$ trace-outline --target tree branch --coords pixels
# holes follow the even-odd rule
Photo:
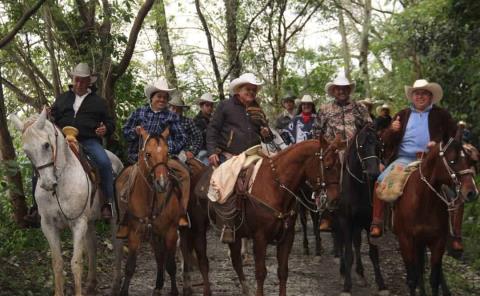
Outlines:
[[[0,48],[2,48],[11,41],[18,32],[24,25],[29,18],[37,11],[46,0],[39,0],[33,7],[26,12],[25,13],[16,24],[12,30],[5,36],[0,40]]]
[[[17,96],[18,100],[21,102],[29,105],[36,109],[37,111],[41,111],[44,105],[34,99],[33,97],[29,96],[26,94],[11,82],[5,78],[1,77],[1,83],[4,85]]]

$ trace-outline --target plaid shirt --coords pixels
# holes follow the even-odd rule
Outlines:
[[[187,143],[187,136],[182,126],[178,115],[165,109],[155,113],[148,104],[139,108],[132,113],[123,128],[123,134],[129,145],[128,150],[128,160],[133,163],[137,161],[139,146],[139,137],[135,131],[135,126],[141,126],[150,134],[160,134],[164,129],[168,127],[170,131],[167,141],[170,154],[178,154]]]
[[[192,152],[195,156],[201,149],[203,141],[203,137],[201,132],[196,126],[193,120],[193,119],[184,116],[180,116],[180,122],[184,131],[185,131],[186,135],[187,135],[186,144],[183,148],[183,150]]]

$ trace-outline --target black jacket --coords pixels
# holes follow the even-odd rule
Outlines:
[[[244,105],[234,96],[232,98],[220,102],[214,113],[207,130],[207,139],[206,137],[208,155],[224,151],[236,155],[255,145],[259,145],[261,141],[260,130],[260,126],[256,125],[252,123]]]
[[[100,123],[103,122],[107,129],[106,136],[111,135],[115,129],[115,124],[111,116],[109,115],[107,105],[105,100],[93,92],[87,95],[81,105],[76,115],[73,108],[73,104],[75,100],[75,94],[71,89],[57,97],[52,107],[52,111],[51,113],[55,123],[61,128],[65,126],[71,126],[76,127],[79,131],[78,141],[91,138],[100,139],[95,133],[95,129],[99,127]]]
[[[197,128],[201,131],[203,140],[201,148],[201,150],[206,150],[206,140],[207,130],[210,120],[210,118],[203,115],[203,114],[200,110],[199,112],[193,119],[195,124]]]

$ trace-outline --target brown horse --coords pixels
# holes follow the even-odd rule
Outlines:
[[[129,285],[135,270],[137,253],[142,241],[148,240],[153,248],[157,265],[157,275],[154,295],[159,294],[164,285],[164,268],[165,264],[171,280],[171,295],[178,295],[178,290],[176,284],[176,273],[175,256],[177,237],[177,225],[182,212],[178,197],[180,192],[174,179],[169,174],[167,165],[168,157],[168,148],[166,139],[168,135],[168,129],[161,135],[156,136],[150,135],[142,129],[141,134],[143,141],[143,146],[140,150],[136,166],[137,174],[129,199],[127,213],[129,233],[128,238],[128,247],[129,251],[125,269],[125,276],[120,295],[128,295]],[[130,168],[126,173],[131,172]]]
[[[338,186],[329,186],[338,183],[340,172],[337,152],[345,144],[339,140],[329,145],[323,138],[319,140],[309,140],[292,146],[280,152],[272,158],[264,158],[258,172],[250,194],[243,198],[239,196],[242,211],[238,216],[236,227],[236,241],[229,245],[232,263],[242,285],[243,293],[250,294],[243,270],[241,256],[241,237],[253,238],[253,250],[255,258],[255,274],[257,282],[256,295],[264,295],[263,287],[266,274],[265,258],[267,245],[274,243],[277,247],[278,272],[279,284],[279,295],[286,295],[286,285],[288,273],[288,259],[294,237],[294,225],[296,217],[295,205],[298,197],[295,193],[306,180],[310,183],[317,194],[327,194],[333,198],[338,197],[339,193]],[[204,281],[204,295],[211,295],[208,277],[208,260],[206,254],[206,232],[209,222],[206,201],[195,196],[190,200],[189,211],[192,222],[192,228],[188,237],[188,248],[195,248],[201,273]],[[186,271],[191,270],[187,266]]]
[[[442,268],[442,260],[449,232],[450,214],[456,208],[460,206],[466,201],[474,199],[478,194],[473,178],[473,171],[469,166],[459,138],[460,132],[455,139],[451,138],[448,142],[435,145],[425,156],[418,170],[411,175],[405,186],[403,194],[396,203],[394,209],[394,232],[398,238],[402,256],[407,270],[407,283],[411,295],[416,295],[416,289],[418,284],[420,289],[420,295],[425,295],[423,280],[425,251],[428,246],[431,252],[430,262],[431,266],[430,284],[432,289],[432,295],[439,295],[439,286],[441,286],[443,295],[451,295],[446,284]],[[446,185],[457,194],[451,199],[444,191]]]

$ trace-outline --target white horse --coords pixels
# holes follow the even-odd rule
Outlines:
[[[31,116],[25,123],[14,115],[9,116],[11,120],[22,133],[23,149],[40,175],[35,191],[35,196],[41,218],[41,228],[49,244],[51,250],[55,284],[55,296],[64,296],[63,260],[61,250],[60,234],[63,229],[70,227],[73,237],[73,253],[71,261],[71,267],[74,279],[74,296],[82,295],[82,285],[83,253],[86,247],[88,258],[87,295],[95,292],[97,282],[96,277],[96,243],[95,220],[100,218],[100,209],[101,203],[98,189],[95,196],[91,207],[90,202],[93,185],[78,160],[69,147],[61,131],[47,119],[47,113],[45,109],[40,115]],[[114,210],[114,216],[111,220],[112,238],[115,253],[114,276],[112,291],[118,289],[120,282],[121,255],[122,249],[121,243],[115,238],[116,228],[116,214]],[[108,155],[112,162],[114,174],[118,174],[123,168],[121,161],[112,153],[107,151]]]

